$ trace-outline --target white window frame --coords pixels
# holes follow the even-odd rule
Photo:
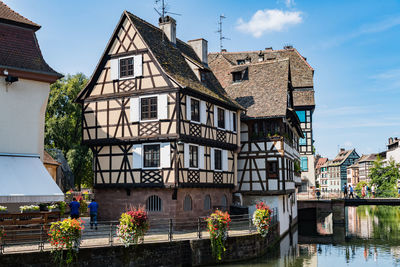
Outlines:
[[[188,105],[187,110],[187,112],[190,112],[190,117],[189,121],[192,123],[199,124],[203,124],[200,122],[202,122],[201,105],[201,101],[203,101],[199,99],[194,97],[188,96],[187,97],[187,102],[186,104]],[[196,121],[192,120],[191,115],[191,100],[193,99],[199,101],[199,121]],[[189,117],[188,114],[187,117]]]
[[[142,155],[141,154],[142,162],[142,169],[145,170],[158,170],[162,169],[161,163],[162,159],[161,158],[162,154],[161,151],[161,147],[162,143],[160,142],[156,143],[146,143],[142,144],[142,151],[141,149]],[[144,150],[144,146],[148,146],[146,145],[159,145],[160,149],[160,156],[159,160],[160,162],[160,166],[158,167],[144,167],[144,163],[145,159],[144,158],[145,154]]]
[[[214,161],[213,164],[214,170],[212,171],[218,172],[222,172],[224,171],[223,156],[224,152],[223,154],[223,149],[215,148],[213,148],[213,151],[212,151],[214,155],[213,154],[212,160]],[[215,162],[215,151],[217,150],[221,151],[221,169],[216,169]]]
[[[188,153],[187,151],[188,159],[188,169],[195,170],[199,170],[200,168],[200,146],[196,144],[189,143],[187,147],[188,147]],[[190,167],[190,146],[195,146],[197,147],[197,151],[198,155],[197,156],[197,166],[199,167]]]
[[[215,127],[220,130],[224,130],[226,131],[229,130],[225,127],[227,127],[227,118],[226,113],[227,115],[227,111],[226,109],[221,107],[217,105],[214,105],[214,112],[217,114],[214,114],[214,119]],[[224,113],[224,127],[226,128],[220,128],[218,125],[218,109],[222,109]]]
[[[161,120],[159,118],[160,115],[159,112],[159,96],[158,94],[154,94],[152,95],[145,95],[139,96],[139,105],[138,110],[139,108],[139,122],[152,122]],[[156,97],[157,99],[157,119],[152,119],[146,120],[148,119],[142,120],[141,111],[141,99],[144,98],[150,98],[152,97]]]

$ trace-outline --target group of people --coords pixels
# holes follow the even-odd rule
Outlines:
[[[348,186],[346,183],[345,183],[343,187],[344,198],[354,198],[355,196],[355,190],[353,186],[349,184]],[[368,186],[369,185],[363,185],[361,189],[361,195],[363,198],[367,197],[368,199],[369,195],[369,191],[371,191],[372,197],[375,198],[375,187],[373,184],[370,189]]]
[[[93,225],[94,225],[96,230],[97,230],[97,219],[98,207],[98,203],[97,203],[94,198],[88,206],[89,211],[90,215],[90,228],[93,229]],[[72,201],[69,205],[70,209],[70,215],[71,219],[78,219],[80,216],[80,204],[75,197],[74,197]]]

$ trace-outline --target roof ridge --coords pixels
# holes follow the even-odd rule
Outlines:
[[[234,68],[235,68],[239,66],[252,66],[259,65],[270,64],[277,63],[285,61],[289,61],[289,58],[280,58],[282,59],[277,59],[266,61],[259,62],[253,63],[244,64],[240,65],[233,65],[229,67]]]
[[[26,21],[27,22],[16,21],[16,20],[4,18],[5,20],[9,20],[20,23],[26,24],[40,28],[41,26],[38,24],[34,22],[22,15],[17,12],[9,7],[9,6],[2,1],[0,1],[0,5],[2,5],[9,11],[15,15],[21,18],[21,19]]]

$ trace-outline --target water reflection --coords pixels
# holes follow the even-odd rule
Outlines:
[[[232,266],[264,266],[295,267],[299,266],[312,267],[321,266],[325,267],[336,266],[361,266],[365,267],[372,266],[400,266],[400,207],[382,206],[362,206],[358,207],[350,207],[346,209],[347,224],[342,226],[332,224],[332,214],[326,214],[320,213],[314,222],[300,223],[298,231],[296,229],[292,235],[288,235],[281,241],[279,246],[265,256],[249,262],[231,265]]]

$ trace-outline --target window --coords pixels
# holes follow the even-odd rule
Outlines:
[[[132,76],[134,75],[134,68],[133,57],[129,57],[129,58],[120,59],[120,78],[122,78]]]
[[[233,78],[233,82],[240,82],[242,79],[242,72],[233,72],[232,74]]]
[[[144,150],[144,167],[160,167],[160,146],[159,144],[156,144],[152,145],[145,145],[143,146]]]
[[[217,113],[218,119],[218,126],[219,128],[223,128],[224,130],[225,126],[225,110],[220,108],[218,108],[217,111],[218,115]]]
[[[296,111],[297,114],[299,118],[300,122],[304,122],[302,123],[306,122],[306,115],[304,110],[302,111]]]
[[[200,122],[200,101],[199,101],[195,99],[191,98],[191,102],[190,100],[191,106],[191,120],[194,121]]]
[[[308,171],[308,158],[306,157],[301,157],[301,170],[304,171]]]
[[[184,211],[191,211],[192,209],[192,200],[190,196],[188,195],[187,194],[184,200]]]
[[[190,145],[189,148],[189,166],[192,168],[198,168],[198,146]]]
[[[146,210],[149,211],[161,212],[162,210],[162,202],[161,198],[156,195],[153,195],[149,197],[146,202]]]
[[[299,141],[299,145],[306,145],[306,138],[300,138]]]
[[[222,170],[222,150],[216,149],[214,151],[214,166],[215,170]]]
[[[204,210],[210,210],[211,208],[211,199],[210,195],[206,195],[204,201]]]
[[[277,161],[269,161],[268,164],[268,168],[269,176],[276,176],[277,174]]]
[[[157,97],[150,97],[146,98],[141,98],[141,119],[144,120],[157,119]]]
[[[221,200],[221,206],[223,207],[227,207],[228,206],[227,201],[228,203],[227,198],[225,194],[223,194]]]
[[[237,123],[236,114],[234,111],[232,114],[233,119],[232,117],[233,122],[232,126],[232,130],[236,132],[237,130]]]
[[[237,64],[240,65],[241,65],[245,64],[245,60],[237,60]]]

